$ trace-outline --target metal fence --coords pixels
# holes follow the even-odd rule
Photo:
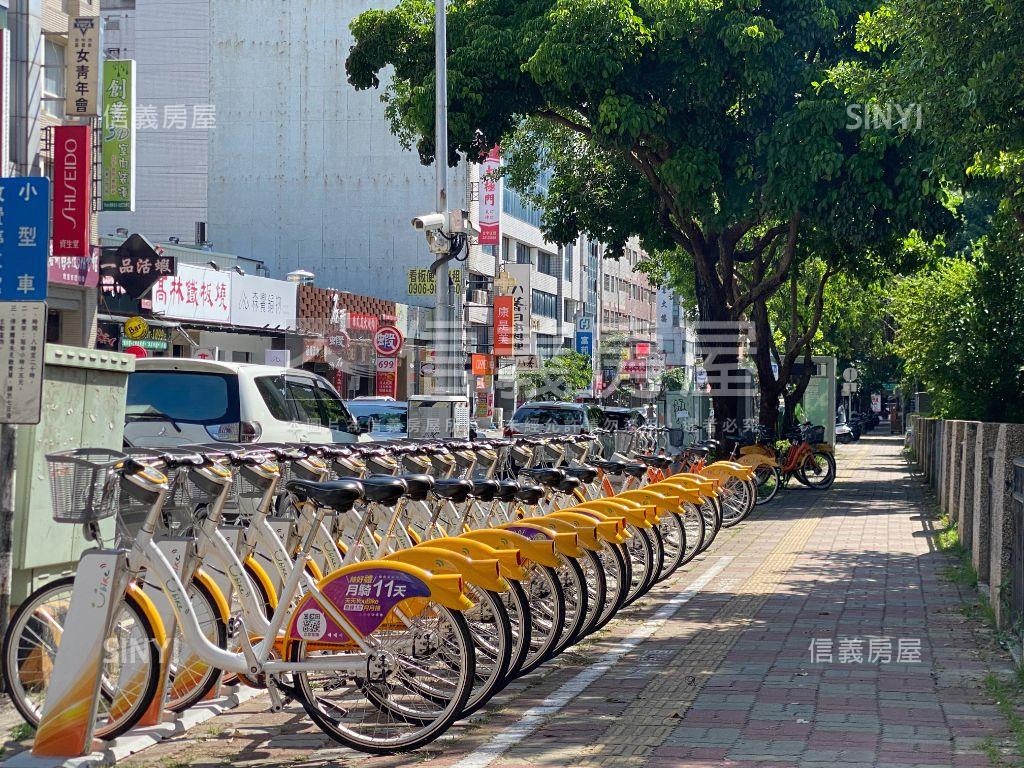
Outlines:
[[[1010,558],[1011,564],[1011,573],[1010,592],[1007,599],[1008,625],[1019,631],[1024,624],[1024,458],[1014,459],[1012,482],[1011,523],[1012,534]]]

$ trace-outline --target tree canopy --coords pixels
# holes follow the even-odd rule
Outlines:
[[[856,49],[854,29],[859,15],[879,6],[868,0],[732,0],[710,3],[699,0],[454,0],[449,5],[450,163],[462,153],[473,159],[500,142],[507,153],[511,183],[528,187],[539,166],[551,168],[554,178],[539,199],[545,235],[557,242],[570,242],[581,232],[618,248],[636,234],[649,252],[659,251],[680,262],[677,271],[691,271],[701,321],[738,322],[787,283],[792,265],[815,254],[842,270],[871,270],[899,253],[898,243],[910,228],[933,229],[944,217],[928,154],[911,130],[861,131],[849,129],[848,96],[827,76],[840,63],[888,56]],[[391,68],[385,96],[395,132],[416,145],[424,163],[433,159],[433,4],[427,0],[401,0],[395,9],[366,11],[352,23],[355,42],[347,62],[348,79],[358,88],[380,87],[382,73]]]

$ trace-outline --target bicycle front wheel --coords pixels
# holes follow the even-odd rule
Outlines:
[[[836,465],[834,457],[827,451],[815,450],[799,469],[798,479],[810,488],[817,490],[825,490],[832,485],[836,477]]]
[[[94,737],[105,740],[114,739],[134,726],[145,712],[157,689],[160,675],[159,649],[154,627],[134,596],[128,591],[116,610],[105,643],[99,700],[94,729]],[[58,650],[62,640],[74,583],[74,575],[52,581],[33,592],[12,617],[3,645],[1,663],[6,692],[21,716],[33,727],[38,727]]]
[[[766,465],[762,465],[755,470],[755,477],[757,484],[757,492],[756,505],[761,505],[769,502],[774,499],[782,485],[781,473],[778,467]]]
[[[462,713],[472,690],[475,671],[474,650],[470,629],[463,615],[429,600],[407,626],[393,630],[378,630],[367,638],[374,650],[358,673],[337,671],[295,672],[293,680],[307,714],[326,734],[347,747],[370,754],[387,754],[410,751],[429,743],[444,733]],[[327,665],[332,655],[344,660],[349,654],[320,648],[303,640],[292,645],[291,659],[297,662],[324,661]]]

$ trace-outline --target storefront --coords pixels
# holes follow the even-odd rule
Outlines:
[[[78,346],[91,346],[95,329],[97,306],[96,292],[99,281],[99,249],[95,248],[91,256],[50,256],[48,261],[47,332],[47,342]]]
[[[398,321],[398,306],[394,302],[311,286],[300,286],[298,296],[300,337],[290,347],[294,358],[300,359],[302,367],[328,378],[345,399],[384,393],[404,400],[408,389],[405,357],[402,351],[397,356],[397,361],[388,362],[389,371],[378,377],[378,354],[374,346],[374,337],[380,327],[397,325]],[[386,383],[386,388],[378,386],[378,380]]]

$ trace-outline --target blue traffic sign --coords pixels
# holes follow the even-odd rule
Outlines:
[[[0,301],[45,301],[47,293],[47,276],[50,230],[50,181],[44,177],[0,178]]]
[[[593,331],[578,331],[576,332],[575,347],[577,352],[589,357],[593,356]]]

